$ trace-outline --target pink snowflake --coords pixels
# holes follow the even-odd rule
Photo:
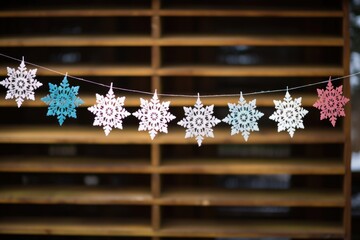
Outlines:
[[[342,90],[343,86],[342,85],[338,87],[335,90],[334,88],[331,81],[331,77],[330,76],[326,89],[317,89],[318,97],[320,98],[314,103],[316,104],[312,105],[320,110],[320,120],[326,119],[329,118],[329,119],[334,128],[338,117],[345,116],[344,105],[350,100],[342,95],[343,94]]]

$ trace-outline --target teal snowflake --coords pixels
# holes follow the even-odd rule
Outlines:
[[[67,117],[77,118],[76,111],[76,107],[84,103],[83,100],[77,97],[79,86],[70,87],[66,75],[63,80],[59,86],[55,85],[56,84],[49,83],[49,88],[50,94],[40,99],[48,105],[48,109],[47,116],[57,116],[58,121],[61,126]]]
[[[241,132],[244,139],[247,141],[249,137],[251,131],[259,131],[258,122],[257,122],[264,114],[256,109],[256,99],[252,100],[248,104],[240,92],[240,98],[237,104],[228,103],[230,113],[222,121],[227,123],[231,125],[231,135],[237,134]]]

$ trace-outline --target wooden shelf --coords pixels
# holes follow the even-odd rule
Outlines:
[[[217,220],[219,221],[199,220],[186,219],[182,220],[165,220],[163,223],[163,227],[159,232],[160,236],[183,237],[245,237],[278,237],[301,238],[342,238],[344,235],[344,231],[342,228],[341,223],[331,223],[316,221],[299,221],[285,220],[279,221],[275,220],[263,221],[248,220],[244,221],[235,221]]]
[[[118,204],[145,205],[152,204],[152,197],[149,189],[144,188],[102,187],[71,186],[22,186],[16,187],[10,185],[0,189],[0,203],[3,204],[94,204],[109,205]]]
[[[228,36],[224,35],[207,35],[174,35],[164,36],[158,40],[158,44],[162,46],[234,46],[238,45],[259,46],[343,46],[344,42],[341,37],[327,36],[310,36],[278,35],[251,35],[247,34],[231,35]]]
[[[148,66],[120,65],[97,65],[93,64],[79,65],[60,65],[38,64],[44,66],[48,68],[62,73],[65,75],[66,71],[69,75],[80,76],[151,76],[153,73],[152,67]],[[59,74],[54,72],[48,71],[38,67],[37,76],[55,76],[59,77]],[[7,74],[6,68],[0,68],[0,76],[6,76]],[[29,64],[28,68],[37,68],[30,65]]]
[[[218,66],[216,65],[212,66],[165,66],[161,68],[156,71],[160,76],[204,76],[243,77],[264,77],[262,76],[271,77],[319,77],[338,76],[343,75],[344,71],[341,66],[300,66],[302,65],[294,66]]]
[[[164,36],[158,39],[153,39],[149,36],[139,35],[140,36],[118,35],[97,35],[65,36],[30,36],[12,37],[3,36],[0,40],[0,46],[7,47],[90,47],[125,46],[150,46],[154,45],[165,46],[233,46],[238,45],[261,46],[343,46],[344,42],[341,37],[329,36],[301,36],[265,35],[257,35],[242,34],[238,35],[174,35]]]
[[[91,236],[91,235],[98,236],[151,236],[153,232],[150,224],[150,220],[135,220],[131,218],[121,219],[100,219],[97,217],[93,218],[20,218],[4,218],[0,219],[0,234],[17,234],[56,235]]]
[[[256,103],[257,107],[274,107],[273,99],[279,100],[284,98],[284,94],[258,94],[260,95],[246,96],[244,97],[248,100],[256,99]],[[227,97],[205,98],[200,99],[204,105],[228,106],[228,103],[237,103],[239,100],[239,96],[237,97]],[[170,101],[170,107],[177,107],[190,106],[195,104],[196,98],[194,94],[194,98],[170,97],[158,97],[163,101]],[[125,96],[125,107],[140,107],[140,98],[146,99],[150,99],[152,96],[138,95],[124,95],[122,91],[114,90],[117,97]],[[302,97],[302,107],[312,107],[318,98],[316,94],[293,94],[292,98]],[[96,97],[94,93],[93,95],[87,94],[85,95],[80,93],[79,97],[85,102],[78,107],[86,107],[93,106],[96,102]],[[41,99],[42,95],[38,97],[34,100],[36,101],[26,100],[22,103],[21,107],[48,107]],[[8,100],[4,98],[0,98],[0,107],[17,107],[16,102],[12,99],[8,99]],[[105,87],[102,92],[98,91],[100,95],[101,94],[106,94],[107,89]]]
[[[343,207],[346,203],[341,191],[328,190],[330,191],[322,190],[258,190],[254,189],[246,190],[235,190],[196,188],[188,189],[172,189],[166,190],[161,194],[161,198],[157,202],[162,205],[172,205],[209,206],[244,206],[248,207],[253,206],[267,206],[290,207]]]
[[[0,40],[0,46],[9,47],[55,47],[85,47],[92,46],[97,47],[120,46],[152,46],[152,40],[150,36],[142,36],[144,35],[137,36],[105,35],[106,36],[98,35],[84,35],[78,36],[32,36],[10,37],[3,36]]]
[[[75,126],[74,127],[60,126],[47,127],[45,126],[6,126],[0,128],[0,143],[22,143],[45,144],[65,144],[69,143],[78,144],[147,144],[151,143],[166,144],[196,144],[195,139],[185,139],[185,129],[180,128],[170,129],[168,134],[158,134],[153,141],[150,138],[149,133],[142,131],[140,132],[136,129],[113,130],[108,137],[104,135],[102,128]],[[241,135],[233,136],[230,135],[230,129],[214,129],[215,138],[206,138],[202,144],[289,144],[287,143],[298,144],[303,143],[310,144],[333,143],[343,143],[345,139],[344,135],[341,131],[335,130],[310,130],[312,129],[298,130],[292,139],[287,132],[277,133],[275,125],[273,130],[261,129],[261,132],[252,133],[247,143]],[[75,131],[77,134],[73,134]]]
[[[16,10],[4,10],[0,11],[0,18],[11,18],[30,17],[43,18],[66,17],[106,17],[127,16],[131,17],[150,16],[155,13],[150,9],[120,9],[116,7],[112,8],[99,8],[101,7],[93,8],[78,8],[80,9],[72,8],[60,8],[55,9],[32,9],[20,10],[22,9]]]
[[[247,174],[304,174],[309,175],[313,174],[332,175],[345,174],[345,169],[344,165],[341,161],[333,159],[320,160],[318,159],[295,159],[290,159],[215,159],[185,159],[163,160],[162,164],[159,168],[160,173],[167,174]]]
[[[128,96],[121,94],[124,92],[115,90],[114,92],[115,92],[116,97],[120,97],[125,96],[125,108],[128,107],[139,107],[140,105],[140,98],[147,98],[147,96],[141,95],[134,95]],[[41,96],[36,96],[36,97],[35,101],[30,100],[26,100],[22,103],[21,107],[48,107],[48,105],[42,101],[41,100],[42,97],[46,95],[47,94],[41,94],[43,95],[38,94]],[[89,94],[81,94],[81,87],[80,90],[80,94],[78,95],[84,102],[83,104],[79,106],[80,108],[93,106],[96,102],[96,97],[95,93],[91,95]],[[1,98],[0,101],[0,107],[17,107],[16,103],[13,99],[7,100],[5,98]],[[98,93],[102,95],[106,95],[107,91],[110,90],[105,87],[103,88],[98,90]]]
[[[34,172],[57,173],[104,173],[108,174],[113,173],[151,173],[152,169],[150,165],[150,159],[106,159],[86,157],[49,157],[41,156],[37,157],[31,156],[2,156],[0,160],[0,172]]]
[[[325,17],[334,18],[332,17],[338,18],[343,17],[343,12],[336,10],[306,10],[284,9],[255,9],[251,10],[247,9],[237,10],[233,10],[229,9],[225,10],[203,9],[165,9],[159,11],[159,16],[180,16],[187,17],[185,16],[214,17],[275,17],[292,17],[315,18],[321,18]]]

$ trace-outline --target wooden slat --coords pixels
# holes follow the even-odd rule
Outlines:
[[[211,66],[168,66],[157,69],[151,69],[151,67],[145,66],[106,65],[102,66],[103,65],[53,65],[39,64],[42,66],[55,70],[64,74],[68,72],[69,75],[80,76],[150,76],[153,74],[157,74],[161,76],[203,76],[252,77],[304,77],[318,77],[339,76],[343,74],[343,69],[339,66],[285,66],[287,65],[279,66],[221,66],[217,65]],[[59,76],[59,74],[57,73],[39,68],[38,71],[38,76]],[[5,76],[7,75],[6,68],[0,68],[0,75]]]
[[[0,189],[0,203],[3,204],[100,204],[104,205],[119,204],[129,204],[136,205],[153,204],[150,188],[134,188],[112,187],[96,187],[74,186],[7,186]]]
[[[291,207],[343,207],[345,202],[344,196],[342,194],[341,190],[293,190],[260,190],[254,189],[234,190],[203,188],[197,188],[175,189],[171,188],[163,192],[161,198],[156,201],[163,205],[179,205],[202,206],[244,206],[248,207],[253,206],[268,206]]]
[[[75,65],[58,65],[44,64],[40,63],[39,65],[44,66],[48,68],[64,74],[65,75],[66,71],[69,75],[80,76],[150,76],[154,73],[150,66],[138,65],[140,66],[128,65],[97,65],[93,64]],[[37,76],[59,76],[59,74],[55,72],[49,71],[38,67]],[[7,70],[3,66],[0,70],[0,76],[7,76]],[[30,64],[28,68],[34,68]]]
[[[321,17],[334,17],[338,18],[343,16],[343,12],[336,10],[299,10],[283,9],[279,10],[273,9],[255,9],[251,10],[247,9],[235,10],[225,10],[203,9],[170,9],[168,10],[160,10],[159,13],[162,16],[186,16],[219,17],[272,17]]]
[[[342,46],[344,42],[341,37],[327,36],[299,36],[289,35],[285,36],[281,35],[280,36],[272,35],[248,35],[244,34],[238,35],[234,35],[224,36],[218,35],[186,35],[164,36],[159,40],[158,44],[162,46],[232,46],[237,45],[260,46]]]
[[[274,107],[273,99],[280,100],[284,98],[284,94],[259,94],[261,95],[246,96],[244,97],[248,100],[256,99],[256,105],[259,107]],[[236,97],[227,97],[205,98],[200,99],[204,105],[228,106],[228,103],[238,103],[240,95]],[[195,102],[198,95],[194,95],[194,98],[170,97],[158,97],[163,101],[171,101],[170,107],[175,107],[192,106]],[[140,107],[140,98],[146,99],[150,99],[151,96],[141,95],[124,95],[123,92],[115,90],[116,96],[125,96],[125,107]],[[316,94],[299,94],[293,93],[292,96],[294,98],[302,97],[302,106],[307,107],[312,107],[315,102],[316,102],[317,98]],[[42,100],[41,102],[41,97],[36,97],[35,101],[27,100],[22,103],[21,107],[48,107]],[[79,96],[85,103],[78,107],[87,107],[92,106],[96,103],[96,99],[95,95],[85,95],[80,93]],[[12,99],[5,99],[5,91],[3,94],[0,94],[0,107],[17,107],[16,102]],[[102,92],[98,91],[99,94],[106,94],[107,89],[105,87]],[[235,94],[236,90],[232,93]],[[2,98],[1,95],[4,95]]]
[[[128,129],[113,131],[107,136],[104,135],[102,128],[74,126],[76,127],[66,127],[66,125],[61,127],[59,126],[50,127],[42,126],[2,126],[0,129],[0,143],[26,143],[41,144],[62,143],[95,144],[147,144],[152,142],[148,133],[134,129]],[[340,131],[331,129],[329,130],[316,130],[312,129],[298,130],[292,139],[286,132],[279,133],[275,129],[261,129],[261,132],[254,132],[246,143],[242,136],[230,136],[230,129],[214,129],[215,138],[206,138],[203,142],[203,144],[271,144],[286,144],[290,143],[295,144],[305,143],[309,144],[332,143],[343,143],[344,139],[344,134]],[[196,144],[195,139],[185,139],[185,130],[181,128],[169,129],[169,134],[158,134],[153,141],[160,144]],[[78,134],[73,134],[75,132]]]
[[[239,17],[237,16],[246,17],[334,17],[338,18],[343,16],[343,12],[336,10],[288,10],[284,9],[280,10],[273,9],[253,10],[224,10],[202,9],[186,9],[164,10],[155,11],[148,9],[135,9],[99,8],[93,9],[89,8],[73,9],[60,8],[58,9],[40,9],[14,10],[0,11],[0,17],[4,18],[33,17],[104,17],[127,16],[150,16],[156,13],[162,16],[198,16],[221,17]]]
[[[234,76],[243,77],[261,77],[265,76],[270,77],[320,77],[337,76],[342,75],[344,71],[341,66],[300,66],[302,65],[294,66],[215,66],[168,66],[158,69],[157,73],[162,76],[221,76],[236,77]]]
[[[31,17],[42,18],[42,17],[46,18],[59,17],[104,17],[127,16],[131,16],[135,17],[144,16],[151,16],[153,13],[153,11],[149,9],[119,9],[118,7],[110,8],[99,8],[101,7],[93,8],[77,8],[79,9],[71,8],[63,8],[59,7],[56,9],[28,9],[24,10],[20,9],[16,10],[4,10],[0,11],[0,18],[10,18]]]
[[[75,235],[92,236],[90,235],[99,236],[151,236],[153,233],[149,220],[139,220],[131,218],[121,219],[99,219],[98,217],[92,218],[62,218],[4,218],[0,219],[0,234],[17,234],[56,235]]]
[[[150,165],[150,160],[142,159],[107,159],[83,157],[53,157],[37,156],[39,157],[31,156],[2,156],[0,159],[0,172],[35,172],[58,173],[151,173],[152,169]]]
[[[125,99],[125,107],[139,107],[140,105],[140,98],[144,98],[147,99],[147,95],[133,95],[129,96],[123,95],[122,91],[117,92],[117,90],[114,90],[115,93],[117,97],[123,96],[127,97]],[[48,107],[48,105],[42,101],[41,102],[41,98],[47,94],[41,94],[44,95],[42,97],[40,93],[40,97],[36,96],[35,101],[30,100],[26,100],[22,103],[21,107]],[[82,108],[80,107],[87,107],[92,106],[97,103],[96,102],[96,96],[95,94],[91,95],[87,94],[88,95],[82,94],[80,93],[78,96],[85,102],[83,104],[78,107]],[[0,107],[17,107],[16,102],[13,100],[6,100],[5,97],[5,93],[3,93],[4,97],[0,99]],[[107,94],[108,89],[104,88],[99,88],[98,93],[102,95],[103,95]],[[116,86],[115,83],[114,86]],[[81,92],[81,87],[80,90]],[[1,93],[0,96],[2,95]]]
[[[333,159],[320,160],[318,159],[242,159],[194,159],[185,159],[163,160],[159,170],[161,173],[172,174],[248,174],[306,174],[308,175],[313,174],[336,175],[345,173],[345,169],[344,165],[341,161]]]
[[[9,47],[70,47],[85,47],[92,46],[96,47],[119,46],[152,46],[152,41],[150,36],[130,36],[108,35],[104,36],[98,35],[83,35],[81,36],[32,36],[10,37],[3,36],[0,40],[0,46]]]
[[[170,220],[164,221],[163,226],[159,234],[162,236],[183,237],[241,237],[248,238],[259,237],[271,237],[316,238],[342,238],[344,234],[341,223],[332,223],[317,221],[301,221],[285,220],[281,221],[277,220],[261,221],[250,220],[242,221],[232,221],[220,220],[216,221],[206,220],[197,220],[187,219],[185,220]]]
[[[157,39],[153,39],[149,36],[107,35],[82,35],[80,36],[33,36],[9,37],[3,36],[0,40],[0,46],[7,47],[76,47],[83,47],[92,46],[96,47],[117,46],[150,46],[154,45],[165,46],[231,46],[238,45],[261,46],[342,46],[344,41],[341,37],[329,36],[296,36],[248,35],[199,35],[183,35],[167,36]]]
[[[36,218],[2,218],[0,221],[0,234],[25,234],[50,235],[114,236],[153,236],[176,237],[286,237],[309,238],[342,238],[344,233],[340,223],[324,222],[283,220],[257,221],[253,220],[241,221],[231,221],[221,220],[217,221],[205,220],[170,220],[164,221],[162,228],[157,232],[153,232],[148,221],[128,219],[124,220],[120,219],[78,218],[48,218],[44,219]]]

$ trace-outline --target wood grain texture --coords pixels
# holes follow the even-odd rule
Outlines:
[[[264,221],[246,220],[248,221],[206,220],[199,220],[185,219],[183,220],[172,220],[164,221],[163,227],[159,233],[162,236],[185,237],[236,237],[240,237],[249,238],[253,237],[257,238],[262,237],[278,237],[301,238],[339,238],[343,237],[344,232],[340,223],[332,223],[322,222],[285,220],[281,221],[274,220]]]
[[[165,159],[159,169],[160,172],[165,174],[308,174],[337,175],[341,175],[345,173],[345,169],[343,164],[340,160],[330,159],[290,159],[217,159],[175,159],[169,160]]]
[[[147,132],[140,132],[135,129],[126,129],[112,132],[108,137],[104,135],[101,128],[85,127],[79,126],[73,127],[61,126],[63,127],[56,126],[52,127],[40,126],[8,126],[0,128],[0,143],[27,143],[48,144],[52,143],[57,144],[77,144],[148,144],[152,142],[160,144],[194,144],[197,142],[193,139],[185,138],[185,130],[180,128],[170,129],[168,134],[160,134],[152,141]],[[230,136],[230,130],[215,128],[214,131],[215,138],[206,138],[204,141],[205,144],[270,144],[285,144],[289,143],[296,144],[306,143],[309,144],[332,143],[344,143],[344,136],[341,131],[331,129],[321,130],[314,130],[308,129],[296,132],[294,138],[291,138],[288,133],[282,132],[278,133],[275,129],[264,129],[260,132],[254,132],[246,143],[242,136]]]
[[[346,203],[341,191],[337,190],[298,190],[294,189],[286,190],[263,190],[253,189],[235,190],[211,188],[172,188],[163,192],[161,198],[155,201],[162,205],[170,205],[211,206],[243,206],[247,207],[254,206],[267,206],[290,207],[343,207]]]
[[[120,204],[143,205],[148,205],[153,203],[150,188],[143,188],[105,187],[67,186],[50,186],[7,186],[4,188],[0,189],[0,203],[5,204],[88,204],[109,205]]]

